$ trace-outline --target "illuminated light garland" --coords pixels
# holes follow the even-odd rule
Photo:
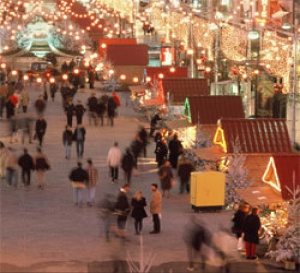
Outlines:
[[[261,52],[261,57],[260,57],[262,61],[265,66],[265,70],[270,74],[275,76],[279,76],[283,78],[284,83],[288,83],[290,74],[291,72],[289,59],[292,58],[293,45],[288,38],[284,38],[278,37],[275,31],[265,31],[263,38]],[[284,88],[283,93],[288,91]]]
[[[242,29],[239,29],[230,25],[224,25],[223,27],[222,25],[221,42],[221,49],[226,58],[238,62],[246,60],[247,40],[247,31]]]

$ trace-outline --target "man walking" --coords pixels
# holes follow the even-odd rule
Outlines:
[[[117,200],[115,210],[118,216],[117,219],[117,224],[118,230],[120,237],[125,238],[126,236],[125,230],[126,226],[127,218],[130,211],[130,205],[129,200],[127,194],[130,188],[128,184],[124,184],[122,188],[120,190]]]
[[[122,155],[120,148],[118,146],[118,142],[114,142],[114,146],[109,149],[107,158],[107,162],[110,169],[110,171],[112,182],[113,182],[116,180],[118,180],[119,167],[121,163],[121,159]]]
[[[76,142],[76,147],[77,155],[78,159],[82,159],[83,157],[84,151],[84,147],[85,137],[86,131],[83,125],[82,124],[78,124],[75,130],[74,129],[73,140],[77,141]]]
[[[34,162],[32,156],[29,154],[27,149],[25,147],[24,150],[24,154],[19,157],[18,161],[18,165],[21,167],[22,171],[21,175],[24,186],[27,187],[30,185],[31,177],[31,171],[34,170]]]
[[[82,163],[78,161],[77,165],[78,166],[74,168],[69,175],[69,178],[72,184],[73,190],[73,199],[74,203],[77,207],[78,204],[80,207],[83,205],[83,191],[85,187],[85,183],[88,183],[89,179],[88,172],[82,168]]]
[[[6,178],[8,185],[12,186],[17,187],[18,183],[18,176],[17,172],[18,160],[17,156],[13,148],[9,147],[8,146],[6,160],[5,164],[6,168]]]
[[[150,211],[152,215],[153,219],[154,228],[153,231],[150,232],[150,234],[156,234],[160,233],[161,230],[160,215],[162,211],[162,196],[158,189],[158,185],[154,183],[151,185],[152,195],[150,203]]]
[[[36,122],[35,127],[35,133],[36,137],[39,142],[39,146],[42,147],[43,139],[46,132],[47,127],[47,123],[43,116],[41,114]]]

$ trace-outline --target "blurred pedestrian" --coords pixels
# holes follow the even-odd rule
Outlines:
[[[1,140],[0,142],[0,179],[1,179],[5,178],[6,172],[6,164],[7,148],[5,146],[5,145]]]
[[[117,105],[114,98],[112,96],[108,98],[107,105],[107,111],[108,123],[109,125],[114,126],[114,120],[116,112],[117,106]]]
[[[162,211],[162,196],[158,189],[157,183],[156,185],[154,182],[151,186],[152,194],[150,204],[150,213],[152,214],[153,224],[153,230],[149,232],[151,233],[149,234],[157,234],[161,232],[161,224],[160,219]]]
[[[7,150],[7,154],[5,163],[6,169],[6,180],[8,185],[12,186],[17,187],[18,183],[18,175],[17,171],[18,163],[18,158],[16,154],[14,149],[10,147],[8,147]]]
[[[114,142],[114,143],[113,147],[110,148],[108,152],[107,161],[110,171],[110,175],[113,183],[116,180],[118,180],[119,172],[119,167],[121,163],[122,154],[120,149],[119,146],[118,142]]]
[[[53,102],[54,102],[55,98],[55,95],[58,89],[58,86],[56,82],[54,81],[52,82],[50,82],[50,95]]]
[[[73,201],[76,206],[80,205],[79,206],[81,207],[83,204],[83,196],[85,185],[86,184],[87,184],[89,179],[88,172],[84,169],[82,167],[82,163],[80,162],[78,162],[76,167],[72,169],[69,175],[69,178],[72,184],[73,190]]]
[[[3,117],[3,113],[5,106],[7,96],[8,92],[7,85],[4,80],[0,84],[0,117]]]
[[[156,129],[157,129],[157,125],[160,120],[162,120],[158,113],[157,113],[151,118],[150,125],[150,137],[153,137],[153,135]]]
[[[240,250],[244,250],[243,235],[242,237],[243,232],[243,228],[245,224],[245,220],[249,212],[249,205],[244,203],[241,203],[239,206],[238,210],[236,211],[232,220],[233,224],[232,231],[236,236],[236,237],[238,240],[238,244],[237,249]]]
[[[259,237],[258,233],[261,226],[261,224],[259,216],[258,217],[259,209],[255,206],[252,210],[251,214],[246,217],[245,220],[243,230],[244,235],[244,239],[246,243],[246,258],[249,259],[253,260],[257,259],[256,252],[256,245],[259,244]]]
[[[63,130],[62,140],[65,150],[65,157],[66,159],[70,159],[71,157],[71,152],[73,137],[73,133],[72,128],[68,125],[66,125],[64,132]]]
[[[35,135],[37,140],[38,140],[40,148],[41,147],[42,147],[44,136],[46,132],[47,127],[47,123],[43,116],[44,115],[40,115],[37,120],[35,126]]]
[[[168,152],[168,148],[166,143],[164,139],[161,137],[159,137],[156,143],[156,147],[154,152],[156,156],[157,167],[160,168],[167,159]]]
[[[167,161],[159,168],[158,173],[160,180],[161,184],[161,188],[163,192],[163,197],[167,197],[167,199],[170,195],[170,193],[169,192],[173,185],[172,186],[172,181],[174,178],[174,177],[171,166],[169,161]]]
[[[44,100],[42,95],[40,95],[35,102],[35,104],[34,104],[37,115],[39,116],[44,114],[46,108],[46,104],[45,100]]]
[[[29,94],[29,90],[28,92],[27,88],[24,88],[22,92],[21,93],[21,101],[23,113],[26,113],[27,111],[30,99]]]
[[[173,136],[173,137],[169,142],[168,146],[169,152],[169,160],[172,167],[172,168],[176,169],[177,168],[178,158],[181,153],[182,155],[183,149],[183,147],[180,140],[178,139],[178,135],[176,132]]]
[[[78,100],[77,103],[74,108],[77,122],[77,124],[83,124],[83,116],[86,110],[84,106],[83,105],[81,100]]]
[[[97,114],[99,117],[101,121],[101,126],[105,125],[104,124],[104,117],[107,109],[106,108],[106,103],[102,100],[104,99],[100,98],[97,104]]]
[[[98,100],[96,96],[96,93],[92,93],[90,97],[88,98],[87,102],[89,118],[89,123],[91,126],[93,122],[95,127],[96,125],[97,127],[97,108]]]
[[[116,204],[115,211],[117,215],[117,222],[118,232],[120,237],[124,238],[128,235],[127,234],[125,230],[126,228],[127,218],[130,212],[130,205],[127,194],[130,188],[131,187],[127,184],[124,184],[120,190],[119,195],[118,195]]]
[[[149,141],[148,134],[144,126],[141,125],[139,128],[138,134],[139,138],[140,139],[142,144],[142,149],[143,155],[146,159],[147,155],[147,146]]]
[[[188,194],[190,191],[190,182],[191,172],[195,171],[195,169],[191,162],[187,158],[183,156],[181,160],[178,163],[178,165],[177,174],[180,179],[180,194],[181,194],[185,193],[184,192],[185,189]]]
[[[146,205],[147,205],[145,197],[143,197],[142,191],[138,190],[134,196],[131,201],[132,210],[131,215],[134,219],[134,226],[136,234],[138,235],[141,233],[143,226],[143,219],[147,217],[147,214],[145,210]]]
[[[67,98],[66,100],[66,104],[64,108],[65,113],[67,118],[67,126],[68,124],[71,128],[72,127],[73,115],[75,115],[75,108],[73,104],[73,102],[71,98]]]
[[[79,123],[74,131],[73,136],[73,140],[77,141],[76,142],[76,147],[77,155],[78,159],[82,159],[84,154],[84,147],[86,131],[83,125]]]
[[[34,162],[33,157],[29,154],[27,149],[25,147],[24,149],[24,154],[20,156],[18,160],[18,164],[21,168],[22,171],[21,172],[22,181],[25,187],[27,187],[30,185],[31,179],[31,170],[32,172],[35,168],[34,167]]]
[[[206,259],[204,253],[203,249],[203,245],[209,246],[210,247],[212,243],[212,235],[210,231],[205,227],[205,223],[193,216],[188,223],[185,228],[184,234],[183,238],[186,244],[187,248],[187,252],[188,256],[189,264],[187,268],[188,271],[194,271],[194,265],[195,261],[200,254],[201,257],[202,265],[202,269],[205,270]]]
[[[37,185],[38,189],[39,189],[43,190],[45,185],[45,175],[46,171],[50,170],[51,167],[48,158],[42,152],[42,150],[39,146],[37,149],[37,152],[34,158],[34,166],[36,173],[36,177]]]
[[[99,215],[102,221],[104,230],[105,237],[107,242],[110,240],[110,234],[112,230],[113,222],[113,215],[115,208],[115,203],[116,203],[112,195],[108,194],[105,194],[104,198],[101,199],[98,205],[99,211]]]
[[[88,174],[88,181],[86,185],[87,199],[87,205],[90,206],[94,205],[95,203],[95,199],[96,187],[98,180],[99,176],[98,171],[96,167],[95,168],[91,159],[88,159],[87,162],[87,166],[86,170]]]
[[[134,166],[134,157],[130,148],[126,148],[125,152],[122,157],[121,162],[121,166],[124,172],[125,181],[130,185],[131,181],[132,174]]]

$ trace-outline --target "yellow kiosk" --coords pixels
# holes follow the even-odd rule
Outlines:
[[[225,185],[226,177],[224,173],[216,171],[208,171],[204,172],[191,172],[191,192],[190,190],[191,197],[191,203],[192,207],[195,211],[204,210],[221,210],[225,203]]]

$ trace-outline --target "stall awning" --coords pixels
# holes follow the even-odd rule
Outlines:
[[[215,161],[219,160],[223,157],[226,156],[226,153],[222,152],[222,149],[218,146],[213,146],[209,147],[206,147],[192,150],[193,152],[198,158],[206,160]]]
[[[175,130],[175,129],[191,127],[193,126],[190,122],[185,119],[181,119],[177,120],[166,120],[162,121],[162,127],[167,129],[170,130]]]
[[[268,186],[269,187],[250,187],[246,189],[237,189],[235,190],[240,197],[245,201],[249,203],[250,205],[255,206],[259,205],[275,203],[279,203],[283,202],[283,200],[280,194],[276,193],[272,188]]]

